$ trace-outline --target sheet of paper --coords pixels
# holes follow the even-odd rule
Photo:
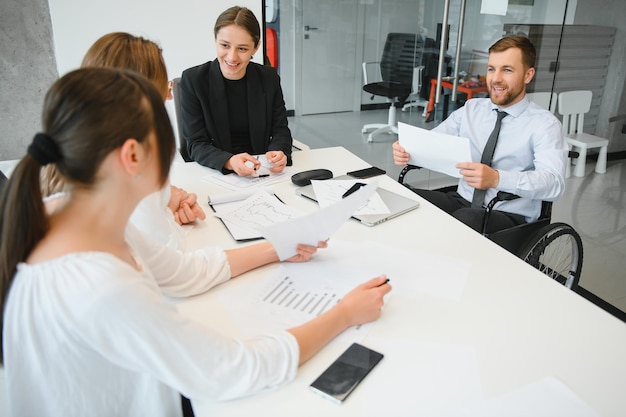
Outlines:
[[[242,201],[260,191],[264,191],[270,194],[274,193],[274,187],[265,187],[260,189],[256,188],[237,191],[231,191],[225,192],[215,193],[208,195],[208,203],[212,205],[216,205],[238,201]]]
[[[399,131],[398,135],[400,145],[409,153],[410,157],[409,164],[415,165],[452,176],[457,178],[461,177],[459,170],[455,166],[458,162],[471,162],[470,144],[469,139],[452,135],[443,134],[420,128],[400,122],[398,126]]]
[[[217,215],[230,212],[237,209],[241,202],[259,192],[266,192],[270,196],[275,198],[273,187],[265,187],[259,189],[255,188],[238,191],[233,191],[210,194],[207,199],[210,206]],[[263,238],[257,230],[247,227],[243,227],[232,221],[221,218],[222,222],[230,233],[233,238],[237,241],[246,241],[259,239]]]
[[[495,398],[470,406],[463,406],[446,413],[436,414],[436,417],[499,417],[503,416],[512,417],[542,416],[549,417],[599,417],[598,413],[594,410],[560,380],[554,377],[547,377]]]
[[[264,227],[258,229],[264,237],[273,244],[280,260],[284,260],[296,254],[297,245],[301,243],[315,246],[320,241],[326,240],[370,198],[377,188],[374,184],[368,184],[344,199],[330,206],[323,208],[304,216]]]
[[[410,303],[418,302],[427,296],[450,300],[458,300],[463,291],[469,270],[470,264],[451,257],[440,257],[427,253],[400,250],[374,242],[352,242],[330,239],[328,248],[319,250],[308,263],[284,263],[276,270],[246,284],[246,291],[219,292],[219,301],[231,319],[235,321],[243,335],[250,336],[263,332],[289,328],[307,321],[328,310],[353,288],[378,275],[385,274],[391,279],[392,291],[386,298],[386,303],[393,303],[398,296]],[[361,337],[371,331],[382,332],[374,323],[354,329],[346,337]]]
[[[209,174],[204,176],[203,179],[212,182],[221,186],[232,190],[236,190],[265,187],[277,183],[290,180],[292,175],[298,171],[292,167],[287,167],[280,173],[272,173],[262,166],[257,175],[243,177],[233,173],[225,175],[219,172]],[[261,175],[268,175],[266,176],[259,176]]]
[[[306,271],[308,263],[284,263],[276,270],[267,276],[249,283],[245,293],[231,294],[227,292],[219,293],[219,302],[226,310],[229,316],[238,326],[243,337],[252,337],[264,332],[271,332],[295,327],[308,321],[329,310],[340,301],[343,296],[359,283],[340,279],[335,275],[316,275],[313,280]],[[369,330],[372,326],[366,325],[352,328],[338,337],[346,337],[352,340],[361,339]]]
[[[263,238],[257,230],[247,227],[242,226],[235,222],[222,218],[221,219],[235,241],[244,241],[248,240],[261,239]],[[220,214],[224,213],[228,213],[236,209],[240,202],[241,201],[234,201],[215,205],[211,205],[217,217],[220,217]]]
[[[385,274],[389,277],[393,288],[392,292],[414,300],[419,300],[426,296],[457,302],[462,297],[469,275],[472,263],[449,256],[445,256],[432,253],[396,248],[371,241],[355,243],[330,238],[328,248],[319,250],[312,260],[302,265],[307,265],[300,274],[310,274],[308,279],[315,280],[317,276],[333,276],[354,284],[363,282],[378,275]]]
[[[434,297],[454,301],[460,300],[465,289],[472,263],[449,256],[445,256],[437,254],[400,249],[391,249],[371,242],[366,256],[379,257],[393,266],[387,268],[389,274],[407,277],[393,285],[403,296],[418,299],[424,296]],[[411,266],[407,272],[407,265]]]
[[[224,209],[215,213],[215,215],[237,227],[251,231],[256,235],[261,235],[259,232],[262,227],[294,219],[302,215],[299,211],[280,202],[275,196],[263,191],[259,191],[250,197],[240,202],[229,203]]]
[[[326,180],[312,180],[311,183],[313,187],[317,201],[320,207],[327,207],[343,199],[343,194],[355,184],[360,183],[368,184],[369,183],[377,184],[377,180],[359,179],[353,179],[351,180],[334,180],[330,181]],[[378,193],[376,191],[368,200],[365,205],[361,206],[355,213],[356,215],[377,214],[386,214],[391,212]]]

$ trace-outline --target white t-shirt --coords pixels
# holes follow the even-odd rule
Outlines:
[[[19,264],[4,311],[4,356],[10,416],[181,416],[179,392],[192,399],[223,400],[250,394],[292,380],[296,373],[299,357],[297,340],[287,331],[264,335],[244,341],[222,337],[203,326],[180,315],[174,305],[165,301],[163,294],[178,296],[200,292],[228,279],[230,272],[222,250],[212,249],[185,254],[164,247],[148,261],[140,255],[156,244],[130,229],[126,236],[134,249],[137,262],[143,267],[141,273],[111,254],[96,252],[76,253],[33,265]],[[184,273],[153,275],[150,270],[158,264]]]

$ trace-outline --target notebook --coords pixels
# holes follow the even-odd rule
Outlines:
[[[419,207],[419,202],[413,200],[391,191],[379,187],[376,191],[380,196],[389,209],[389,213],[379,214],[354,215],[353,218],[358,221],[367,226],[374,226]],[[308,185],[303,187],[296,189],[296,193],[304,197],[317,202],[314,190],[312,185]],[[325,181],[342,180],[354,180],[354,178],[347,176],[340,176]]]
[[[226,212],[236,206],[249,197],[253,196],[256,192],[265,191],[276,197],[279,202],[284,204],[280,198],[274,194],[273,189],[265,187],[263,188],[255,188],[251,190],[233,191],[214,194],[208,196],[208,203],[215,213]],[[257,230],[249,228],[245,228],[225,219],[218,217],[220,219],[235,241],[242,242],[264,239]]]

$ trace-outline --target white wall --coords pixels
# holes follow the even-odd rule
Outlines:
[[[79,67],[84,55],[93,42],[106,33],[117,31],[123,31],[142,36],[157,42],[162,48],[170,79],[180,76],[184,69],[215,58],[215,46],[213,34],[213,27],[216,19],[221,12],[234,5],[249,7],[262,23],[262,0],[155,0],[109,0],[105,1],[85,0],[49,0],[50,12],[52,20],[57,67],[60,75]],[[257,53],[254,60],[263,63],[262,54]]]

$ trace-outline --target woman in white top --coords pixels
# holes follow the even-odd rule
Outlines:
[[[6,373],[10,414],[46,416],[124,415],[181,416],[179,392],[190,398],[221,400],[246,395],[292,380],[299,366],[345,328],[376,319],[380,314],[384,296],[390,289],[383,276],[372,279],[351,291],[332,310],[296,328],[243,340],[228,339],[181,316],[162,294],[191,294],[203,288],[200,275],[190,280],[158,280],[134,247],[143,239],[126,225],[138,202],[165,185],[175,148],[173,132],[161,97],[152,83],[136,73],[104,68],[86,68],[69,73],[57,81],[46,95],[43,116],[43,133],[38,133],[5,185],[0,203],[0,307],[2,322],[2,359]],[[51,162],[71,185],[66,199],[48,216],[40,192],[40,169]],[[234,275],[259,264],[278,260],[270,244],[251,250],[250,256],[237,264],[238,271],[227,271]],[[317,248],[301,246],[294,260],[308,260]],[[191,256],[165,248],[163,257]],[[217,262],[228,270],[229,262]],[[216,274],[225,279],[229,273]]]
[[[113,32],[102,36],[89,48],[82,61],[81,67],[104,67],[129,69],[138,72],[153,82],[161,94],[164,101],[172,98],[171,83],[168,79],[167,70],[161,48],[151,40],[124,32]],[[164,187],[143,199],[137,207],[131,217],[131,223],[150,237],[174,249],[184,250],[184,232],[181,226],[205,218],[205,213],[197,202],[197,196],[168,183]],[[65,182],[52,165],[48,165],[43,171],[43,188],[44,196],[52,195],[65,189]]]

